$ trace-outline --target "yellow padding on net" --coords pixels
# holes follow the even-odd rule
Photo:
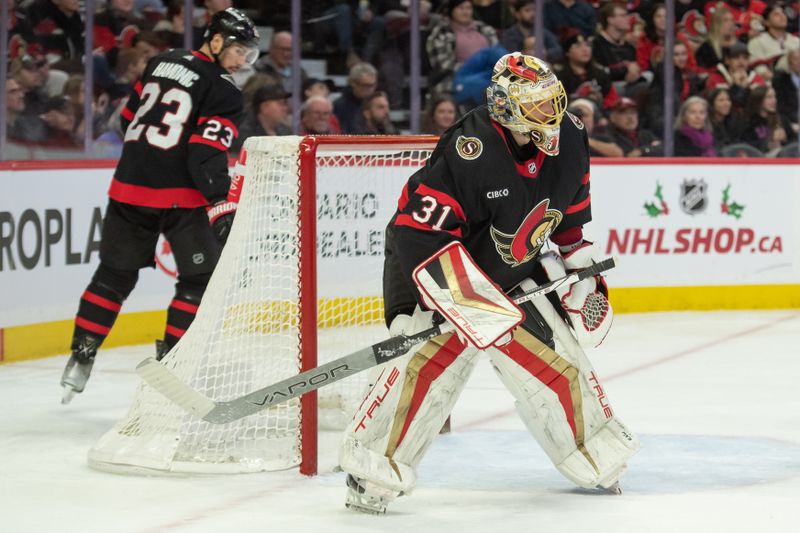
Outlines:
[[[232,334],[268,334],[280,332],[298,326],[298,306],[296,302],[286,300],[278,301],[238,304],[228,308],[223,321],[223,327],[226,332]],[[348,297],[319,300],[317,323],[319,328],[375,325],[383,322],[383,298],[376,296]]]

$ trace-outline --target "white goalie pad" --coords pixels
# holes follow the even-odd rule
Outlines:
[[[425,301],[436,308],[457,330],[464,337],[477,348],[484,349],[492,345],[522,322],[524,314],[521,310],[475,263],[461,242],[454,241],[444,247],[417,267],[413,273],[413,278]]]
[[[345,472],[388,491],[409,494],[416,484],[416,470],[426,451],[438,434],[464,387],[481,352],[461,342],[453,331],[429,340],[413,348],[405,355],[381,367],[362,403],[345,432],[339,452],[339,464]]]
[[[515,330],[513,341],[501,348],[488,351],[499,377],[515,397],[518,413],[528,429],[561,473],[579,486],[586,488],[610,487],[618,480],[629,458],[637,452],[640,446],[638,438],[616,417],[601,381],[567,326],[551,303],[544,297],[532,302],[553,332],[555,349],[550,348],[522,327]]]

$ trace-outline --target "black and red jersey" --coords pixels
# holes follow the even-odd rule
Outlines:
[[[399,200],[398,209],[387,230],[387,260],[395,256],[407,286],[412,286],[411,273],[415,267],[453,239],[460,240],[477,263],[491,279],[506,291],[532,275],[536,257],[550,235],[574,233],[580,238],[580,227],[591,220],[588,137],[580,120],[567,112],[560,127],[560,153],[556,156],[546,156],[531,143],[524,147],[518,147],[508,131],[490,119],[486,106],[482,106],[469,113],[443,135],[426,165],[410,178]]]
[[[243,109],[242,96],[229,73],[202,53],[188,50],[172,50],[152,58],[121,114],[125,128],[123,151],[108,195],[116,201],[141,206],[161,208],[179,207],[188,208],[204,206],[225,198],[230,183],[227,161],[227,150],[237,135]]]

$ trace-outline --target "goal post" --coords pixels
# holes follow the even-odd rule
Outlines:
[[[177,377],[214,401],[229,400],[386,338],[381,299],[384,231],[409,176],[426,162],[438,138],[426,136],[353,137],[349,136],[311,137],[283,136],[249,138],[233,171],[244,175],[243,190],[233,229],[190,329],[162,361]],[[321,426],[342,429],[362,400],[367,376],[358,374],[339,383],[231,423],[217,426],[192,417],[143,383],[139,385],[128,414],[97,442],[87,456],[92,468],[124,472],[254,472],[299,467],[302,474],[313,475],[317,469],[317,435]]]

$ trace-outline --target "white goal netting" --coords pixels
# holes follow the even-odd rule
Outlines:
[[[386,338],[381,295],[384,229],[394,211],[404,182],[428,157],[433,146],[431,139],[319,139],[296,137],[250,138],[236,171],[244,171],[245,183],[234,226],[194,321],[184,337],[162,361],[180,379],[214,401],[232,399],[297,373],[308,348],[303,331],[316,334],[319,364]],[[90,466],[113,471],[222,472],[252,472],[287,468],[300,464],[316,454],[315,442],[301,440],[302,415],[298,398],[229,424],[214,425],[191,416],[144,384],[139,385],[128,415],[107,432],[89,452]],[[319,390],[318,417],[323,426],[342,429],[361,400],[366,376],[358,375]],[[316,174],[316,273],[301,261],[301,241],[313,235],[301,222],[303,182]],[[311,279],[317,280],[316,329],[301,330],[302,309],[310,309],[300,290]],[[316,147],[316,158],[302,157],[312,147]]]

